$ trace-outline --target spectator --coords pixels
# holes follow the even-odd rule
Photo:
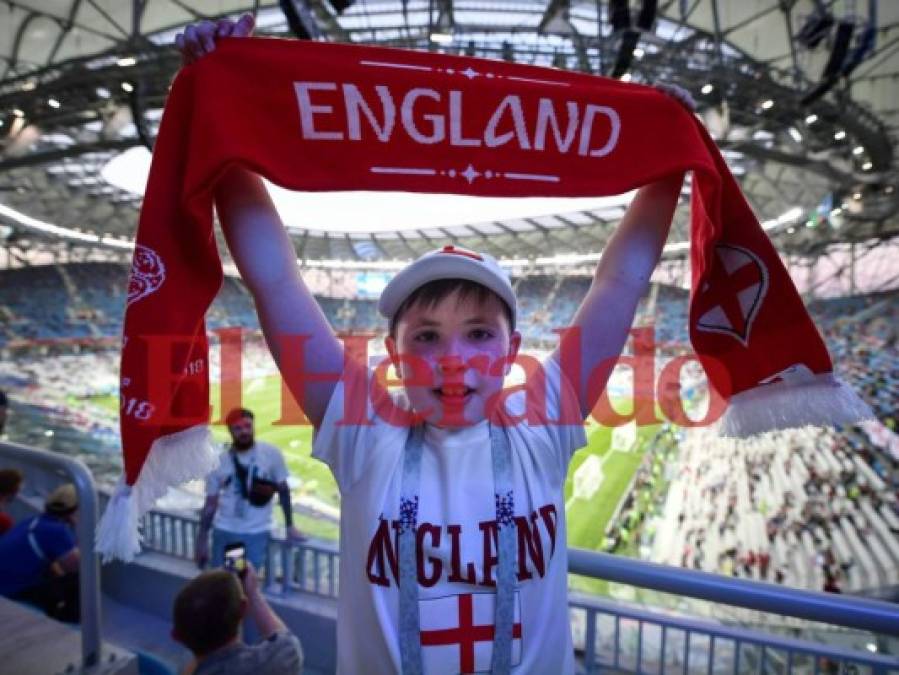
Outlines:
[[[72,484],[64,484],[52,492],[46,499],[44,513],[21,521],[0,539],[0,595],[33,604],[41,608],[50,616],[59,620],[74,623],[78,623],[80,609],[78,588],[80,555],[73,530],[78,507],[76,490]]]
[[[174,602],[172,638],[189,648],[196,659],[186,671],[195,675],[235,675],[263,673],[267,675],[295,674],[301,672],[303,660],[302,648],[297,637],[292,635],[264,598],[259,588],[258,579],[252,564],[248,565],[241,582],[235,574],[222,570],[204,572],[187,584],[178,594]],[[250,647],[240,639],[240,624],[248,612],[263,640]]]
[[[222,454],[218,468],[206,478],[206,500],[203,507],[196,549],[198,565],[203,568],[208,560],[208,532],[212,525],[212,566],[219,567],[224,563],[224,546],[233,543],[243,543],[248,560],[258,569],[263,566],[271,528],[273,495],[278,493],[289,539],[304,540],[303,535],[293,526],[291,498],[287,480],[288,472],[281,452],[275,446],[254,440],[254,413],[245,409],[235,409],[228,414],[226,421],[232,440],[231,447]]]
[[[2,509],[14,500],[18,493],[23,480],[23,475],[18,469],[0,469],[0,509]],[[14,523],[12,517],[3,510],[0,510],[0,535],[4,534],[13,527]]]
[[[842,592],[838,583],[838,580],[836,576],[826,568],[824,568],[825,579],[823,589],[825,592],[836,593],[840,593]]]

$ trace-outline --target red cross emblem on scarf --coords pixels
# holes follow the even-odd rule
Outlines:
[[[472,673],[490,670],[494,635],[495,593],[471,593],[420,601],[420,619],[422,654],[426,673]],[[512,665],[520,664],[522,647],[522,631],[519,592],[514,594],[514,614],[512,640]]]
[[[699,316],[696,326],[697,330],[730,335],[747,347],[754,321],[764,300],[769,284],[767,268],[756,254],[745,248],[728,244],[718,244],[715,248],[716,259],[713,263],[711,274],[695,300]]]

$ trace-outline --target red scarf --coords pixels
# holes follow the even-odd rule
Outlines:
[[[98,549],[126,559],[139,550],[136,521],[170,485],[205,475],[216,460],[208,444],[209,396],[205,314],[223,279],[212,223],[213,187],[226,166],[239,163],[292,190],[396,190],[496,196],[596,196],[622,193],[676,172],[693,170],[690,331],[692,343],[715,389],[730,401],[724,430],[737,435],[802,424],[852,421],[861,414],[860,401],[833,379],[830,357],[784,267],[705,128],[676,101],[654,89],[576,73],[487,60],[378,48],[266,39],[223,40],[213,54],[180,71],[166,104],[140,220],[125,318],[121,376],[124,477],[101,524]]]

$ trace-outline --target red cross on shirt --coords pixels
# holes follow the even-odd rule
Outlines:
[[[458,610],[459,626],[455,628],[438,630],[421,630],[421,645],[426,646],[449,645],[458,644],[460,649],[460,673],[475,673],[475,659],[474,650],[476,642],[486,642],[494,640],[495,628],[494,624],[484,625],[474,625],[473,601],[472,594],[458,595]],[[521,639],[521,623],[514,623],[512,639]]]

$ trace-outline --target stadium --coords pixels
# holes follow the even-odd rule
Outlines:
[[[6,0],[0,9],[0,387],[10,399],[0,435],[0,468],[20,468],[26,482],[6,509],[17,521],[40,512],[46,495],[65,480],[75,480],[83,506],[77,534],[81,553],[81,628],[72,630],[2,597],[0,616],[24,632],[0,639],[0,655],[14,672],[181,672],[191,654],[169,637],[172,602],[179,588],[198,572],[193,561],[205,483],[200,476],[169,489],[143,518],[143,552],[133,561],[99,565],[93,530],[123,471],[120,416],[136,412],[120,389],[125,316],[132,301],[138,226],[166,102],[182,60],[174,40],[189,24],[254,15],[257,36],[394,48],[536,66],[639,85],[676,84],[691,94],[697,117],[713,139],[826,345],[836,375],[859,395],[874,416],[851,424],[781,429],[739,440],[720,435],[721,403],[690,341],[697,254],[690,205],[697,175],[687,172],[661,258],[638,304],[625,348],[585,426],[587,445],[572,457],[563,486],[569,557],[568,606],[577,672],[899,672],[899,191],[895,146],[899,136],[899,6],[887,0],[661,0],[282,0],[278,2],[143,0]],[[517,301],[522,353],[542,360],[552,353],[592,285],[595,269],[638,191],[602,196],[489,197],[438,191],[294,191],[266,182],[294,250],[298,272],[338,337],[365,343],[371,368],[387,362],[388,321],[377,311],[380,295],[399,271],[425,253],[450,246],[492,255],[509,276]],[[219,451],[231,442],[224,416],[237,405],[254,411],[256,438],[278,447],[287,464],[295,524],[309,539],[292,542],[278,508],[263,577],[266,596],[303,645],[307,672],[335,672],[341,492],[329,466],[313,457],[313,426],[284,422],[297,406],[266,343],[254,298],[217,223],[212,246],[221,256],[224,278],[206,315],[212,432]],[[469,162],[467,187],[492,177]],[[528,375],[517,365],[506,382],[513,387]],[[237,360],[240,387],[226,386]],[[27,630],[42,637],[19,649]],[[582,148],[590,148],[589,132],[579,131]]]

